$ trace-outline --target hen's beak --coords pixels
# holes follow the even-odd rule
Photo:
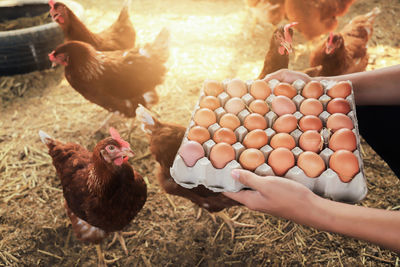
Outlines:
[[[287,52],[288,53],[292,53],[293,49],[292,48],[292,43],[285,40],[284,39],[281,43],[281,46],[283,46]]]
[[[52,53],[48,54],[49,59],[52,63],[51,67],[54,68],[56,65],[57,67],[57,64],[55,60],[54,51]]]
[[[329,45],[327,44],[326,46],[325,53],[329,55],[330,54],[334,51],[335,47],[333,45]]]
[[[121,149],[121,153],[120,151],[121,156],[125,158],[126,157],[134,157],[135,155],[132,150],[128,147],[124,147]]]

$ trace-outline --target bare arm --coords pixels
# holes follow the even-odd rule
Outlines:
[[[396,211],[389,211],[363,207],[337,202],[322,198],[314,194],[307,188],[301,184],[287,179],[272,176],[264,177],[259,176],[251,172],[242,170],[234,170],[232,176],[256,191],[244,190],[237,193],[223,193],[227,196],[243,204],[251,209],[267,213],[276,216],[288,219],[300,224],[306,225],[317,229],[341,234],[368,241],[390,249],[400,253],[400,212]]]
[[[353,84],[355,96],[356,104],[361,105],[400,105],[400,64],[398,65],[374,70],[336,76],[328,77],[319,77],[311,78],[305,74],[288,70],[280,70],[265,77],[265,80],[276,79],[283,81],[289,82],[289,83],[297,79],[301,79],[307,82],[311,80],[315,80],[319,81],[325,79],[329,79],[339,81],[346,80],[350,80]]]

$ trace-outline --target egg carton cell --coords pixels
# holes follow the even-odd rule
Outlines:
[[[258,149],[265,158],[265,162],[253,169],[256,174],[263,175],[276,175],[272,167],[268,165],[269,156],[274,149],[270,146],[271,139],[278,133],[273,128],[277,120],[284,115],[279,116],[272,108],[272,103],[277,97],[275,93],[282,93],[282,87],[275,91],[276,86],[281,82],[277,80],[272,80],[267,83],[267,87],[258,80],[257,89],[251,90],[254,81],[241,81],[235,79],[221,81],[217,86],[210,89],[204,86],[197,103],[193,111],[191,120],[182,143],[188,142],[187,136],[189,129],[197,125],[193,120],[194,113],[200,109],[199,102],[208,95],[212,95],[218,99],[220,106],[213,110],[217,121],[206,127],[211,138],[203,143],[204,155],[193,166],[188,167],[182,157],[178,154],[171,169],[171,174],[177,183],[187,188],[192,188],[201,184],[216,192],[228,191],[237,192],[245,187],[233,179],[230,174],[231,170],[238,168],[243,168],[239,160],[241,154],[248,148],[242,143],[250,131],[244,125],[246,118],[253,113],[250,107],[254,101],[265,103],[269,111],[262,115],[266,122],[268,128],[262,129],[267,135],[268,139],[267,144]],[[282,176],[302,183],[319,195],[339,201],[357,202],[365,197],[367,190],[363,169],[363,163],[360,154],[360,143],[353,91],[348,89],[351,83],[347,82],[340,83],[325,80],[320,82],[323,90],[322,95],[318,93],[315,99],[322,103],[323,110],[317,117],[322,123],[323,127],[319,134],[321,138],[321,145],[316,152],[322,159],[325,164],[325,170],[318,176],[314,178],[308,177],[305,173],[297,164],[298,159],[305,150],[300,148],[299,140],[304,133],[298,125],[288,133],[295,140],[295,147],[290,150],[295,160],[295,165],[289,169]],[[330,168],[329,161],[334,152],[329,146],[329,142],[333,134],[331,130],[327,128],[327,121],[332,114],[327,111],[328,103],[335,99],[341,99],[339,104],[346,107],[343,98],[349,105],[350,111],[343,114],[350,119],[354,126],[351,130],[356,138],[356,149],[352,152],[358,160],[359,172],[348,182],[343,182],[337,173]],[[231,145],[235,153],[234,158],[221,169],[215,168],[209,155],[216,143],[213,139],[214,134],[221,128],[220,121],[227,114],[234,114],[226,117],[236,116],[233,130],[237,142]],[[305,115],[300,112],[300,106],[307,98],[302,95],[306,83],[301,80],[296,80],[291,85],[298,93],[290,99],[296,109],[291,115],[299,122]],[[240,104],[240,110],[233,106],[233,112],[228,111],[226,105],[233,97],[240,100],[234,100]],[[260,88],[264,88],[265,92],[256,91]],[[207,89],[210,94],[205,94]]]

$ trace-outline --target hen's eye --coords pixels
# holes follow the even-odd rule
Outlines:
[[[108,148],[111,152],[112,151],[115,149],[115,146],[111,145],[109,145]]]

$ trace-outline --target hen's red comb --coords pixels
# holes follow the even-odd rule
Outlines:
[[[48,4],[49,4],[51,8],[54,8],[54,4],[55,4],[54,0],[49,0]]]
[[[289,33],[289,28],[290,28],[298,24],[298,22],[291,22],[293,23],[286,24],[284,27],[284,36],[286,41],[291,43],[292,39],[291,41],[291,37]]]
[[[333,32],[330,32],[329,38],[328,41],[328,45],[332,45],[333,39]]]
[[[117,131],[117,130],[112,127],[109,128],[111,129],[109,129],[111,137],[119,143],[122,147],[125,147],[129,148],[130,146],[130,144],[121,138],[120,135]]]

